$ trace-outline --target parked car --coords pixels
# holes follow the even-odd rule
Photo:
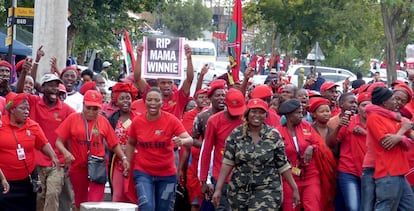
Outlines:
[[[381,80],[386,81],[387,81],[387,70],[385,69],[371,69],[367,76],[367,78],[370,78],[370,80],[366,81],[367,83],[372,80],[375,73],[375,72],[379,72]],[[397,80],[408,81],[408,76],[406,72],[401,70],[396,70],[397,74]]]
[[[321,66],[303,65],[290,65],[286,74],[286,75],[291,77],[291,83],[297,85],[298,85],[298,77],[300,70],[300,68],[304,68],[304,74],[305,78],[310,72],[311,67],[315,67],[315,75],[319,72],[323,73],[322,74],[322,75],[330,73],[333,74],[341,74],[349,76],[356,79],[356,75],[350,71],[345,69],[340,68],[328,67]]]

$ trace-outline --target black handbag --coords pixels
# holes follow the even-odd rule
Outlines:
[[[88,125],[85,117],[83,113],[82,114],[82,115],[86,131],[87,140],[88,160],[88,179],[92,182],[99,184],[104,184],[107,182],[106,163],[105,159],[106,158],[93,155],[90,154],[90,146],[91,142],[89,133],[88,132]]]

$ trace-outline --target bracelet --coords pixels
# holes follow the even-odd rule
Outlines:
[[[39,62],[36,62],[36,60],[33,64],[39,65]]]
[[[127,158],[128,157],[124,156],[123,155],[122,160],[127,160]]]

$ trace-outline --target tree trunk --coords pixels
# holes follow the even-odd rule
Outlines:
[[[79,31],[80,30],[72,25],[70,25],[67,30],[68,30],[67,33],[67,55],[70,56],[71,56],[72,49],[74,45],[74,40],[75,42],[76,35]]]
[[[381,5],[381,11],[383,20],[385,36],[386,38],[386,47],[385,51],[387,73],[387,84],[389,85],[394,81],[397,79],[396,68],[395,70],[396,62],[396,48],[397,42],[395,32],[395,25],[393,16],[395,8],[392,6],[387,7],[386,5],[382,4]]]

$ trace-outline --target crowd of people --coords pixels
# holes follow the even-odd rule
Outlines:
[[[243,70],[244,80],[240,83],[233,83],[225,78],[212,80],[207,87],[202,87],[203,76],[208,72],[208,66],[203,67],[198,78],[194,96],[189,95],[194,76],[190,46],[184,46],[187,65],[186,78],[178,89],[171,78],[143,79],[141,70],[143,46],[138,45],[135,73],[112,86],[108,103],[105,99],[105,77],[90,70],[78,71],[76,67],[68,66],[60,71],[56,68],[56,58],[51,60],[51,70],[36,82],[37,66],[44,55],[42,48],[38,49],[35,59],[24,59],[16,68],[20,76],[14,87],[10,85],[11,64],[0,60],[0,110],[1,114],[0,171],[0,210],[79,210],[82,202],[103,202],[106,180],[110,184],[112,201],[134,203],[142,210],[293,210],[351,210],[414,210],[414,150],[410,149],[414,135],[412,130],[414,117],[413,87],[397,80],[390,89],[381,81],[365,84],[341,94],[337,93],[337,85],[331,82],[321,81],[319,92],[289,83],[278,70],[270,72],[264,84],[252,85],[248,79],[259,73],[251,66]],[[105,166],[104,181],[94,179],[90,166],[92,158],[101,159]],[[410,75],[410,85],[414,80],[414,75]]]

